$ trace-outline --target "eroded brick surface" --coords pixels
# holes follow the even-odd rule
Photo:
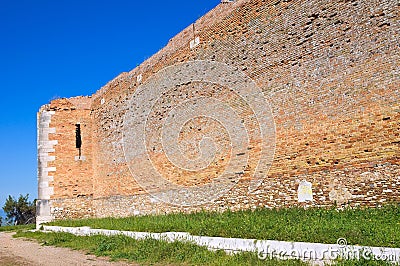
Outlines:
[[[297,185],[303,179],[313,183],[314,205],[329,206],[333,203],[372,206],[392,201],[399,201],[400,171],[400,141],[399,6],[397,1],[384,0],[260,1],[241,1],[222,3],[171,40],[166,47],[136,68],[115,78],[89,98],[60,99],[50,102],[49,110],[55,111],[50,126],[56,128],[56,133],[48,135],[50,139],[58,141],[54,152],[55,160],[47,164],[55,167],[52,199],[52,213],[57,218],[92,216],[123,216],[148,213],[163,213],[173,211],[191,211],[201,209],[218,210],[263,207],[280,207],[297,205]],[[264,182],[258,189],[249,193],[247,187],[252,169],[257,168],[257,160],[249,160],[238,185],[214,202],[194,207],[173,206],[159,201],[144,191],[130,172],[123,149],[124,118],[136,89],[163,68],[192,60],[203,60],[220,62],[245,74],[257,84],[270,104],[275,126],[276,148],[272,165]],[[146,135],[156,134],[160,129],[160,123],[177,104],[194,97],[207,96],[241,105],[230,88],[194,81],[171,88],[157,99],[147,99],[156,106],[151,110]],[[224,160],[228,160],[229,139],[221,132],[220,153],[213,165],[195,173],[174,168],[152,137],[146,138],[149,156],[155,168],[177,184],[192,185],[207,183],[225,169]],[[195,126],[205,131],[220,130],[218,123],[199,119],[183,128],[183,136],[196,138]],[[82,128],[82,154],[86,160],[75,160],[75,124],[79,122]],[[251,139],[250,157],[256,157],[260,150],[260,139]],[[197,35],[201,43],[191,49],[189,42]],[[186,151],[189,158],[198,152],[195,147]],[[255,126],[249,120],[245,127],[255,130]],[[147,155],[136,160],[145,160]],[[244,106],[242,112],[248,112]]]

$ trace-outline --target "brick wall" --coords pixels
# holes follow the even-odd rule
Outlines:
[[[51,204],[52,214],[56,216],[58,212],[67,213],[74,217],[80,217],[92,212],[90,204],[84,205],[80,203],[73,206],[73,208],[59,204],[53,199],[66,200],[76,199],[80,202],[93,198],[93,164],[92,119],[90,115],[91,109],[91,98],[87,97],[77,97],[69,99],[56,99],[46,106],[47,111],[52,112],[51,120],[49,126],[54,129],[48,137],[55,144],[49,154],[55,158],[47,164],[52,168],[53,179],[47,184],[52,188]],[[80,126],[81,134],[81,154],[79,154],[79,149],[76,148],[76,129],[78,124]]]
[[[313,183],[314,205],[327,207],[333,203],[372,206],[399,200],[400,172],[400,146],[399,7],[396,1],[359,0],[311,1],[244,1],[230,3],[222,3],[172,39],[166,47],[128,73],[122,73],[89,98],[62,99],[51,102],[47,109],[55,112],[49,125],[57,130],[48,138],[58,141],[54,152],[55,160],[47,164],[55,167],[54,180],[50,185],[55,191],[51,196],[52,214],[57,218],[91,216],[118,216],[204,209],[216,210],[263,207],[280,207],[297,205],[297,186],[302,179]],[[189,187],[207,185],[218,179],[238,153],[232,155],[232,140],[226,130],[228,126],[217,119],[202,117],[190,120],[179,129],[180,137],[199,142],[203,135],[214,139],[218,151],[213,161],[205,167],[199,167],[195,170],[177,166],[167,154],[161,141],[162,131],[170,113],[196,100],[209,97],[223,103],[243,120],[242,125],[249,134],[247,149],[243,154],[249,158],[240,172],[232,172],[232,178],[237,184],[214,200],[200,205],[164,203],[158,195],[168,192],[169,184]],[[242,85],[259,89],[265,97],[265,109],[257,111],[257,105],[241,97]],[[81,123],[83,141],[82,150],[85,160],[75,160],[74,128],[77,121]],[[263,135],[258,126],[259,119],[252,119],[252,112],[263,112],[268,121],[273,121],[273,131]],[[182,148],[185,158],[194,159],[200,155],[201,147],[188,145]],[[248,187],[255,173],[264,174],[265,179],[257,189],[249,192]],[[138,139],[143,140],[144,150],[126,150]],[[210,191],[206,189],[196,194],[196,202],[209,196]],[[134,122],[141,123],[143,135],[129,135],[136,128]],[[166,179],[158,184],[150,173],[155,170]],[[214,62],[216,66],[222,66],[220,70],[206,69],[207,62]],[[215,104],[215,113],[225,113],[223,105]],[[189,45],[195,36],[200,38],[198,46]],[[271,150],[265,160],[260,160],[266,148]],[[192,78],[199,73],[204,76],[204,80]],[[192,65],[193,61],[206,63]],[[182,66],[191,66],[189,71]],[[216,77],[207,77],[210,72]]]

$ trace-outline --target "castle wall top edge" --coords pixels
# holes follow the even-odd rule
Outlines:
[[[92,105],[93,99],[91,95],[87,96],[76,96],[68,98],[62,97],[64,98],[59,98],[51,100],[48,104],[46,104],[42,105],[39,109],[39,113],[44,111],[48,111],[50,110],[68,108],[68,109],[73,108],[71,109],[86,110],[90,110]]]
[[[251,0],[238,0],[230,3],[221,3],[219,4],[180,32],[169,40],[167,44],[157,52],[137,66],[128,72],[123,72],[121,73],[98,90],[92,95],[93,99],[94,100],[104,94],[112,85],[128,78],[132,78],[144,72],[151,71],[152,67],[164,56],[171,54],[185,46],[188,45],[193,38],[193,25],[194,23],[196,33],[200,32],[204,29],[211,25],[221,21],[232,13],[235,9],[239,8],[249,2]]]

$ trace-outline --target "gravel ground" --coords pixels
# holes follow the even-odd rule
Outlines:
[[[39,265],[48,266],[79,265],[101,265],[99,266],[108,265],[118,266],[121,265],[136,265],[123,262],[112,262],[108,261],[108,258],[100,258],[93,255],[86,255],[82,252],[69,249],[49,246],[43,246],[36,242],[12,237],[13,233],[0,232],[0,266]]]

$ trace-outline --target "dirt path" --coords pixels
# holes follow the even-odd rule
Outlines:
[[[0,265],[5,266],[12,266],[21,265],[25,266],[38,265],[48,266],[79,265],[100,265],[98,266],[109,265],[115,266],[124,265],[135,265],[121,262],[109,262],[107,258],[100,258],[93,255],[85,255],[85,253],[64,248],[48,246],[41,246],[39,243],[12,237],[13,233],[0,232]]]

